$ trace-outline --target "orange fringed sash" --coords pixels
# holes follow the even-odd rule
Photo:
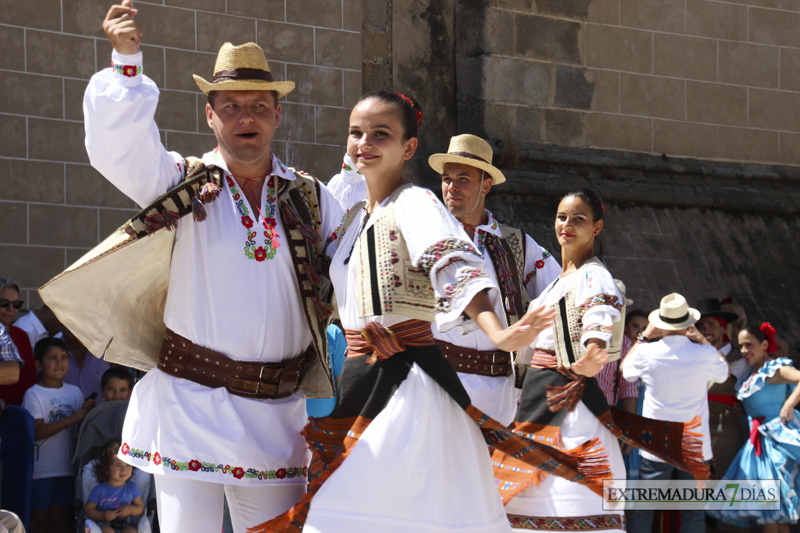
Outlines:
[[[418,347],[431,346],[435,344],[431,329],[431,323],[416,319],[412,319],[393,325],[389,328],[377,322],[369,322],[363,331],[346,330],[345,334],[348,347],[348,357],[356,357],[370,355],[367,361],[371,365],[380,360],[387,359],[396,353],[402,352],[408,347]]]

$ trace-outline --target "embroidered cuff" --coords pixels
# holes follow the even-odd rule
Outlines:
[[[121,81],[123,85],[130,87],[141,84],[143,70],[142,59],[142,52],[132,55],[123,55],[114,50],[112,54],[111,66],[114,73],[114,77]]]

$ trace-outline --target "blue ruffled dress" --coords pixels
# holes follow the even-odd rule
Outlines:
[[[787,425],[782,424],[779,414],[782,406],[795,385],[766,383],[767,378],[774,376],[781,366],[792,366],[792,361],[786,357],[768,361],[742,384],[737,396],[743,403],[751,425],[754,418],[765,417],[758,429],[760,434],[762,451],[760,456],[756,456],[756,449],[749,439],[742,448],[726,473],[723,479],[781,479],[781,509],[772,511],[738,510],[712,511],[708,513],[720,520],[743,528],[770,523],[797,523],[800,487],[798,476],[800,469],[800,413],[795,409],[793,420]]]

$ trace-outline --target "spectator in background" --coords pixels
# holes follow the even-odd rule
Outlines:
[[[66,342],[56,338],[45,338],[37,343],[34,352],[35,364],[40,373],[38,382],[25,393],[23,407],[30,413],[34,420],[35,445],[38,449],[35,454],[31,510],[31,532],[52,533],[65,530],[73,504],[75,472],[71,462],[75,444],[75,433],[78,425],[95,404],[94,400],[84,398],[77,387],[63,382],[69,364]]]
[[[63,328],[53,312],[48,306],[44,305],[39,308],[29,312],[15,321],[13,325],[27,332],[31,347],[35,346],[38,341],[47,337],[59,337]]]
[[[133,379],[131,374],[127,368],[116,366],[110,368],[103,373],[101,380],[101,396],[103,401],[124,400],[129,401],[133,386]]]
[[[6,385],[15,383],[19,378],[20,369],[23,367],[24,363],[20,356],[16,347],[8,334],[4,324],[0,323],[0,384]]]
[[[102,388],[102,376],[111,366],[101,357],[96,357],[68,330],[64,327],[63,338],[69,349],[69,367],[63,382],[79,387],[84,398],[93,393],[100,393]]]
[[[24,303],[20,298],[20,290],[18,284],[10,278],[0,278],[0,323],[4,326],[20,357],[25,364],[18,369],[19,373],[18,378],[11,382],[0,387],[0,398],[8,404],[15,405],[21,405],[25,391],[34,385],[36,381],[36,372],[32,348],[27,335],[24,331],[12,324],[17,316]]]
[[[724,311],[736,314],[739,318],[729,323],[726,329],[727,338],[728,336],[727,342],[735,342],[738,338],[739,333],[747,324],[747,316],[744,307],[734,301],[732,297],[729,296],[721,301],[721,309]]]
[[[646,312],[639,309],[634,309],[626,313],[625,322],[625,327],[624,331],[625,335],[632,343],[636,341],[639,334],[643,332],[648,325],[647,314]]]

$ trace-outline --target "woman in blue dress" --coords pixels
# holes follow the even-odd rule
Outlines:
[[[725,475],[724,479],[781,479],[780,510],[735,510],[715,511],[710,514],[726,522],[742,527],[760,525],[765,533],[789,533],[789,524],[797,523],[800,487],[800,413],[794,409],[800,399],[800,387],[794,387],[800,380],[800,370],[795,369],[788,358],[769,359],[769,354],[775,351],[775,328],[764,322],[761,327],[749,326],[740,331],[738,339],[743,357],[754,367],[754,371],[739,388],[738,397],[743,403],[752,429],[751,436],[732,463]]]

